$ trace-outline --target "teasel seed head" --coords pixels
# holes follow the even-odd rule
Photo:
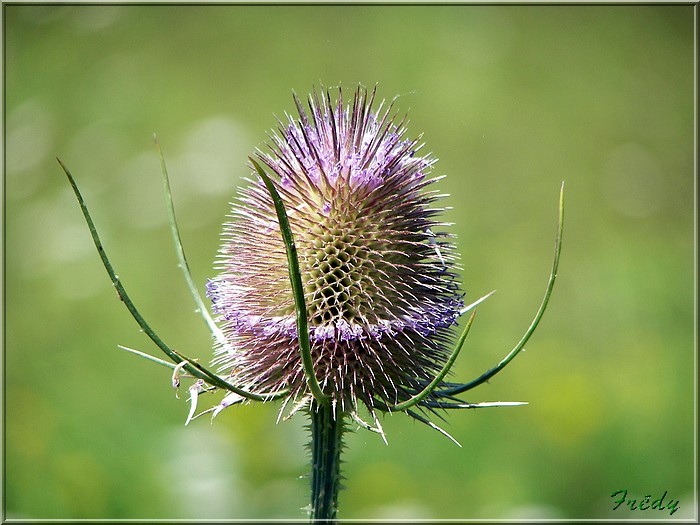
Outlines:
[[[453,329],[463,304],[456,277],[456,251],[438,216],[444,210],[433,206],[441,196],[430,187],[438,179],[428,177],[435,160],[430,154],[421,154],[421,138],[406,139],[405,117],[398,122],[391,105],[382,101],[374,111],[375,92],[358,87],[350,104],[344,105],[341,89],[315,91],[308,98],[308,110],[295,95],[298,118],[288,116],[270,136],[267,151],[257,150],[255,155],[268,170],[284,203],[296,245],[303,285],[314,369],[319,384],[338,412],[356,413],[359,407],[394,406],[419,392],[443,367],[453,344]],[[217,261],[218,276],[208,282],[208,293],[228,344],[217,344],[215,364],[237,384],[254,393],[275,393],[289,388],[291,398],[300,406],[313,403],[302,365],[297,335],[294,299],[290,285],[286,254],[272,198],[259,177],[252,176],[240,193],[223,228],[222,243]]]

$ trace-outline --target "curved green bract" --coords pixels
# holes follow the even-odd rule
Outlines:
[[[564,183],[562,182],[559,201],[559,218],[557,234],[555,242],[554,258],[548,282],[543,299],[537,312],[529,327],[521,339],[506,357],[496,366],[470,382],[444,389],[434,392],[439,396],[453,396],[467,391],[487,381],[501,371],[523,348],[536,329],[545,311],[552,293],[557,274],[560,258],[564,220]]]
[[[328,404],[329,398],[322,390],[315,375],[310,347],[310,342],[306,309],[306,304],[296,248],[286,210],[281,198],[272,181],[261,167],[254,159],[249,157],[250,161],[265,185],[273,201],[285,247],[292,290],[295,302],[297,330],[299,344],[303,367],[307,382],[315,400],[320,404]]]
[[[229,346],[223,333],[210,316],[202,298],[194,283],[185,254],[177,223],[167,169],[161,146],[155,134],[154,139],[158,151],[161,168],[163,188],[166,201],[166,205],[171,233],[175,247],[179,265],[198,311],[217,340],[223,346]]]
[[[280,393],[265,395],[254,394],[236,387],[210,371],[192,359],[172,349],[160,339],[136,308],[116,274],[107,256],[85,202],[71,173],[61,160],[57,158],[58,161],[69,180],[87,224],[94,243],[105,268],[117,292],[120,299],[125,305],[132,316],[147,336],[176,364],[186,361],[185,370],[194,376],[218,387],[231,391],[248,399],[260,401],[266,401],[276,399],[287,393]]]

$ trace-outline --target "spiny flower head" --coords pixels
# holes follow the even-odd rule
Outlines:
[[[294,95],[299,117],[288,116],[270,136],[269,151],[256,150],[257,158],[272,171],[272,179],[284,203],[296,244],[304,292],[314,370],[321,387],[338,411],[355,413],[361,402],[369,408],[398,404],[420,391],[444,365],[450,353],[453,327],[463,305],[455,276],[455,249],[436,216],[443,210],[432,206],[441,196],[429,188],[436,179],[427,177],[436,159],[420,153],[420,138],[406,139],[405,118],[397,122],[391,104],[372,109],[375,93],[358,87],[350,104],[344,105],[340,87],[335,102],[329,89],[309,96],[308,111]],[[254,393],[273,393],[288,389],[300,406],[312,401],[303,369],[298,342],[294,299],[290,285],[286,254],[272,198],[261,179],[254,176],[240,192],[224,227],[217,269],[221,273],[208,283],[208,291],[227,343],[217,345],[215,364],[237,384]]]

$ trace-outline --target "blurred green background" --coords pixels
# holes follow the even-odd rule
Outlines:
[[[58,154],[78,179],[117,271],[141,311],[168,343],[208,363],[211,339],[184,286],[169,237],[153,133],[157,133],[165,152],[183,239],[195,280],[202,287],[210,275],[228,202],[246,173],[246,158],[276,124],[275,115],[293,112],[292,89],[304,96],[314,85],[372,86],[410,115],[409,136],[423,132],[427,148],[440,159],[434,173],[449,175],[440,183],[459,244],[468,300],[498,290],[482,307],[453,377],[468,381],[498,362],[526,330],[544,291],[552,255],[560,182],[566,180],[567,223],[559,279],[549,310],[526,350],[504,372],[466,397],[470,401],[529,401],[526,407],[450,413],[445,427],[463,447],[400,414],[382,420],[390,444],[363,430],[348,435],[341,519],[669,518],[668,512],[613,510],[612,491],[626,488],[631,498],[667,496],[681,501],[674,518],[694,516],[694,337],[693,6],[171,6],[4,5],[5,99],[5,193],[4,504],[7,518],[122,519],[304,518],[307,493],[304,416],[276,424],[279,403],[229,408],[211,425],[205,416],[186,427],[186,388],[176,400],[167,370],[116,349],[117,343],[157,353],[118,300],[98,258],[69,187],[54,157]],[[204,397],[204,408],[220,398]]]

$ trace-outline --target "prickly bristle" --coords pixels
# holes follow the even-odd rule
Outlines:
[[[419,153],[420,141],[404,139],[404,121],[397,122],[383,102],[375,112],[371,107],[375,94],[358,87],[351,104],[344,107],[340,88],[333,104],[330,91],[310,95],[307,112],[295,95],[299,118],[289,117],[270,138],[269,152],[257,151],[257,157],[268,167],[285,205],[296,245],[304,288],[314,369],[324,391],[341,411],[355,410],[361,401],[371,409],[377,400],[391,405],[409,398],[440,370],[448,355],[447,346],[462,303],[455,277],[455,250],[436,217],[441,210],[432,206],[439,196],[427,188],[436,180],[427,178],[435,159]],[[297,341],[294,301],[290,285],[286,254],[272,199],[261,180],[253,177],[241,192],[224,227],[218,265],[219,275],[209,282],[208,291],[229,345],[217,348],[216,364],[237,383],[257,393],[271,393],[290,387],[293,397],[304,398],[308,393]]]

